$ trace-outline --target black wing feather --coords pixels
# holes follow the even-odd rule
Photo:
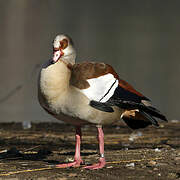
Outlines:
[[[123,88],[123,87],[118,86],[114,92],[113,96],[109,99],[112,100],[120,99],[121,100],[130,101],[134,102],[139,103],[143,100],[145,100],[149,101],[149,99],[144,96],[140,96]]]
[[[119,107],[123,109],[127,109],[131,110],[132,109],[137,109],[141,110],[146,113],[151,115],[152,116],[162,119],[162,120],[167,121],[166,117],[162,114],[161,115],[160,111],[153,107],[144,105],[143,103],[138,103],[131,101],[127,101],[119,99],[113,100],[114,99],[109,99],[107,103],[111,105],[112,106],[114,105]]]
[[[117,106],[123,109],[131,110],[134,109],[139,109],[141,114],[142,114],[148,119],[156,126],[158,126],[157,120],[152,117],[153,116],[159,118],[165,121],[167,121],[166,117],[158,110],[155,108],[151,106],[148,106],[142,103],[142,100],[150,101],[149,99],[144,96],[139,96],[139,95],[129,91],[119,86],[118,86],[114,92],[114,93],[108,101],[104,103],[96,101],[90,101],[90,106],[91,106],[99,110],[106,112],[114,112],[112,106]]]
[[[141,111],[140,112],[141,114],[145,116],[148,120],[150,120],[151,123],[156,126],[160,126],[159,125],[155,118],[152,117],[152,116],[145,112]]]
[[[93,101],[90,101],[89,105],[92,107],[101,111],[108,112],[114,112],[113,108],[109,105],[105,103],[102,103],[97,101],[91,100]]]

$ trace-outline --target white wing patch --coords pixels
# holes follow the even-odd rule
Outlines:
[[[101,101],[99,102],[104,102],[108,101],[113,94],[118,85],[118,80],[111,74],[107,74],[96,78],[89,79],[87,80],[90,86],[89,88],[81,90],[81,92],[85,94],[90,100]]]

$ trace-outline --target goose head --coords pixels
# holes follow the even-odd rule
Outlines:
[[[61,34],[56,36],[53,42],[53,54],[52,63],[55,63],[59,61],[60,60],[64,61],[68,63],[71,63],[73,65],[75,63],[76,53],[73,43],[72,39],[67,35]]]

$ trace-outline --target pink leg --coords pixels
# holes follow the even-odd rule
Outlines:
[[[88,166],[87,166],[83,168],[90,169],[99,169],[104,167],[106,163],[105,161],[104,152],[104,134],[102,128],[103,127],[98,127],[98,137],[99,145],[100,155],[99,162],[96,164],[95,164]]]
[[[80,151],[81,137],[81,129],[80,127],[76,127],[76,147],[75,151],[74,162],[70,163],[60,164],[55,167],[62,168],[73,167],[71,166],[75,167],[79,167],[82,162],[83,164],[83,162],[80,155]]]

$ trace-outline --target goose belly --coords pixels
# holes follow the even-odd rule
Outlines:
[[[121,115],[123,112],[123,110],[122,110],[117,107],[113,107],[114,111],[115,112],[105,112],[98,110],[94,108],[89,105],[90,100],[83,94],[79,92],[76,88],[71,88],[69,92],[64,98],[62,101],[62,99],[57,102],[61,103],[56,107],[60,107],[60,112],[64,114],[74,118],[73,122],[74,121],[76,121],[83,120],[83,124],[85,120],[87,124],[88,123],[97,124],[103,124],[101,125],[107,124],[111,124],[114,122],[119,120]]]

